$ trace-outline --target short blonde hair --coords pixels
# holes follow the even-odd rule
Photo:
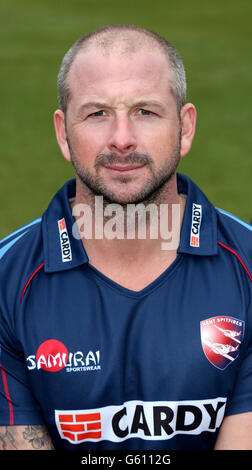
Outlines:
[[[180,112],[181,108],[185,103],[186,97],[186,79],[184,67],[182,60],[176,48],[169,42],[158,34],[147,29],[132,25],[124,24],[117,24],[103,27],[92,31],[78,39],[68,51],[63,58],[58,75],[58,96],[60,108],[66,115],[67,105],[71,95],[70,88],[67,80],[70,69],[77,54],[91,44],[95,44],[109,51],[113,43],[124,38],[124,41],[127,42],[126,52],[135,52],[137,47],[137,42],[130,41],[130,33],[127,39],[127,33],[134,32],[139,34],[150,43],[154,46],[158,46],[160,50],[164,52],[168,60],[172,75],[172,80],[171,89],[176,99],[178,112]]]

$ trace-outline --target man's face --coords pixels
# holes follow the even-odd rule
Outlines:
[[[175,173],[180,156],[180,123],[175,98],[170,89],[171,77],[167,61],[163,54],[157,52],[153,53],[143,50],[133,54],[117,54],[103,55],[99,50],[92,48],[87,51],[79,53],[74,62],[68,76],[71,94],[67,109],[66,130],[70,157],[76,171],[77,178],[95,194],[103,195],[107,200],[124,204],[143,201],[155,197]]]

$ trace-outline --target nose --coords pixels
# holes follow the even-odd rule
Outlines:
[[[136,150],[137,144],[136,138],[134,134],[133,124],[130,119],[127,115],[123,114],[124,115],[117,116],[114,121],[113,126],[109,140],[108,145],[109,150],[113,152],[117,152],[123,154],[131,152]]]

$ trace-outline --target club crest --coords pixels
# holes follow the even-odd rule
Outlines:
[[[200,322],[202,348],[208,360],[216,367],[221,370],[223,370],[237,358],[239,354],[239,350],[244,334],[245,322],[235,318],[227,316],[216,316]]]

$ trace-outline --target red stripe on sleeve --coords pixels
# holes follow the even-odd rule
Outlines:
[[[218,242],[219,246],[220,245],[236,256],[236,257],[239,261],[248,275],[251,281],[252,281],[252,275],[247,267],[244,262],[236,251],[231,248],[227,246],[223,243],[219,241]]]
[[[37,273],[44,265],[44,261],[40,266],[39,265],[31,275],[28,280],[24,288],[22,293],[20,302],[22,302],[23,298],[28,287],[30,283],[33,278]]]
[[[8,387],[7,378],[5,371],[2,367],[1,363],[0,366],[0,367],[2,378],[4,389],[5,395],[8,402],[9,408],[9,425],[14,425],[14,418],[13,405],[10,396]]]

